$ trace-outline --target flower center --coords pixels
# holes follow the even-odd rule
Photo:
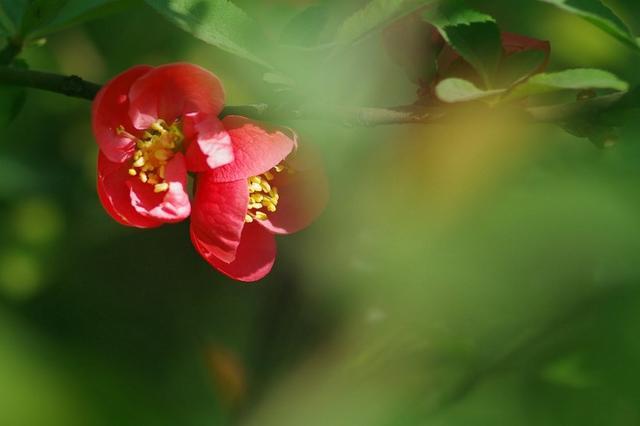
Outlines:
[[[165,180],[166,165],[181,147],[184,139],[180,121],[177,120],[169,126],[164,120],[159,119],[150,126],[143,134],[141,139],[136,139],[136,150],[133,157],[131,167],[128,171],[130,176],[137,176],[141,182],[151,184],[154,188],[154,192],[158,193],[167,191],[170,185]],[[120,127],[117,132],[123,133],[124,129]]]
[[[268,212],[272,213],[276,211],[279,199],[277,187],[271,185],[270,182],[274,180],[276,173],[280,173],[287,169],[284,163],[281,163],[270,170],[258,176],[254,176],[248,179],[249,198],[248,203],[248,210],[245,219],[245,223],[250,223],[256,220],[266,220],[268,217]]]

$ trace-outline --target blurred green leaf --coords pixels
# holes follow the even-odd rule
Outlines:
[[[144,0],[152,7],[176,25],[201,40],[228,52],[272,69],[272,67],[262,56],[266,37],[259,31],[257,22],[250,17],[241,9],[233,3],[227,0]]]
[[[545,111],[555,117],[567,117],[594,113],[608,111],[613,107],[617,110],[617,106],[623,98],[626,92],[615,92],[610,94],[585,98],[578,97],[574,102],[536,107],[529,108],[529,111],[536,111],[540,112]]]
[[[484,98],[504,92],[501,90],[496,90],[486,91],[479,88],[469,81],[456,78],[449,78],[440,82],[436,87],[436,93],[439,99],[445,102],[452,103],[472,101]]]
[[[33,35],[40,36],[47,34],[71,24],[80,22],[84,20],[101,16],[111,11],[134,3],[139,0],[0,0],[0,28],[5,27],[8,34],[19,32],[21,37]]]
[[[334,41],[341,44],[352,44],[373,33],[383,28],[391,22],[424,6],[434,2],[434,0],[372,0],[363,8],[352,15],[343,22],[338,30]]]
[[[502,47],[500,31],[494,19],[489,15],[467,8],[463,2],[457,1],[445,2],[435,9],[425,11],[423,18],[428,22],[436,26],[445,39],[465,60],[471,64],[482,77],[487,87],[491,87],[492,79],[495,74],[502,55]]]
[[[556,91],[573,90],[609,89],[621,92],[625,92],[629,89],[629,85],[610,72],[597,69],[572,69],[551,73],[544,73],[535,75],[522,84],[514,88],[510,93],[505,96],[504,100],[515,100]]]
[[[33,29],[34,36],[39,37],[59,30],[68,26],[107,15],[107,14],[114,13],[139,2],[139,0],[66,0],[64,5],[58,11],[55,16]]]
[[[609,8],[599,0],[538,0],[553,5],[568,12],[572,13],[586,20],[633,49],[640,50],[640,43],[632,34],[624,22]]]
[[[329,8],[325,5],[314,5],[305,9],[290,20],[283,30],[280,41],[284,44],[298,46],[308,47],[317,44],[318,39],[328,20],[329,16]]]
[[[10,35],[13,31],[13,24],[4,9],[2,3],[0,3],[0,36],[6,36]]]
[[[522,80],[536,71],[545,60],[546,55],[543,51],[537,50],[524,50],[526,51],[517,52],[503,58],[498,72],[497,83],[499,87],[508,87],[514,83]]]
[[[0,86],[0,129],[6,128],[13,119],[17,116],[25,102],[26,96],[26,91],[23,87]]]
[[[22,18],[20,28],[21,28],[20,32],[24,35],[49,23],[56,17],[61,10],[67,4],[69,0],[30,0],[28,3]]]
[[[0,16],[4,16],[0,20],[7,20],[10,24],[5,23],[12,32],[16,30],[20,25],[25,12],[29,2],[29,0],[0,0]]]

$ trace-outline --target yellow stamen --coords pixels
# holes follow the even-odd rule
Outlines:
[[[174,154],[165,150],[162,149],[160,150],[155,151],[154,155],[157,160],[164,161],[166,161]]]
[[[168,190],[169,188],[169,184],[165,182],[163,183],[155,184],[154,187],[154,192],[157,193],[164,192]]]
[[[128,171],[129,175],[134,176],[138,176],[141,182],[153,185],[155,193],[164,192],[168,190],[169,184],[165,182],[166,166],[173,157],[176,151],[181,148],[184,138],[181,127],[181,123],[178,119],[170,126],[163,120],[160,119],[155,122],[146,130],[142,134],[142,138],[139,139],[127,133],[123,126],[119,126],[116,130],[117,135],[124,135],[132,138],[136,143],[136,149],[133,155],[131,167]]]
[[[292,172],[288,166],[284,163],[280,164],[259,176],[254,176],[247,179],[249,194],[247,207],[248,211],[245,217],[245,223],[251,223],[257,220],[262,221],[268,219],[268,213],[276,212],[279,200],[279,196],[277,187],[268,182],[276,179],[276,174],[286,170]]]

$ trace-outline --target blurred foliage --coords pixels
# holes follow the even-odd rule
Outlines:
[[[602,150],[553,126],[525,124],[508,112],[463,111],[454,123],[425,126],[404,125],[364,129],[314,122],[290,121],[305,142],[322,150],[332,190],[328,211],[310,230],[279,240],[279,256],[272,276],[253,286],[231,282],[206,265],[191,246],[186,223],[145,231],[120,227],[103,212],[94,190],[96,148],[90,131],[90,103],[32,90],[20,115],[0,135],[0,424],[21,426],[130,425],[382,425],[635,425],[639,424],[640,284],[640,166],[640,111],[628,107],[605,118],[619,125],[616,144]],[[239,0],[234,3],[252,17],[268,39],[283,41],[273,50],[260,52],[286,77],[286,86],[302,89],[307,97],[346,105],[394,105],[414,102],[416,88],[383,50],[379,34],[359,37],[356,46],[332,44],[342,24],[369,2],[328,0]],[[207,36],[197,40],[144,2],[127,2],[126,13],[112,13],[50,35],[45,46],[26,48],[22,56],[31,68],[78,74],[100,82],[137,63],[195,62],[217,73],[225,84],[229,104],[280,102],[297,94],[278,91],[262,79],[266,68],[208,45],[209,29],[197,29]],[[636,87],[640,80],[637,52],[599,28],[542,1],[468,1],[472,6],[495,17],[503,29],[552,41],[552,69],[595,67],[611,70]],[[640,7],[635,0],[609,2],[636,33],[640,30]],[[72,15],[71,5],[126,2],[68,2],[63,10]],[[194,1],[148,2],[186,6]],[[0,8],[0,33],[7,22]]]

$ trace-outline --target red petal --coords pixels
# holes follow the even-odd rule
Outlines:
[[[106,155],[109,160],[120,163],[125,161],[133,152],[135,148],[135,142],[128,137],[117,135],[117,128],[122,125],[128,133],[134,133],[135,131],[128,114],[129,104],[129,90],[133,83],[142,76],[148,73],[153,68],[148,66],[136,66],[118,75],[104,86],[97,95],[93,103],[92,112],[92,125],[94,134],[101,151]]]
[[[268,213],[268,220],[258,222],[272,232],[278,234],[289,234],[294,233],[308,226],[319,216],[326,206],[329,196],[327,179],[318,154],[313,153],[309,146],[306,146],[287,159],[287,165],[293,168],[294,173],[290,174],[286,171],[276,174],[272,185],[277,187],[280,196],[276,212]]]
[[[162,223],[156,220],[145,217],[141,215],[133,208],[129,194],[128,180],[131,178],[128,174],[128,165],[126,164],[111,162],[103,153],[99,153],[98,162],[98,169],[97,188],[100,201],[107,212],[118,222],[126,226],[130,226],[142,228],[150,228],[160,226]]]
[[[210,264],[221,272],[236,280],[246,282],[254,282],[259,280],[265,276],[270,272],[275,261],[276,249],[275,239],[274,235],[262,227],[254,223],[246,225],[243,230],[240,244],[237,251],[235,260],[229,264],[222,261],[209,251],[208,247],[196,238],[193,233],[191,234],[193,243],[197,250],[205,259]]]
[[[502,35],[502,42],[504,50],[507,55],[525,51],[536,50],[543,52],[545,56],[544,59],[536,69],[529,74],[531,75],[544,71],[549,63],[550,55],[550,42],[528,37],[518,34],[503,32]]]
[[[505,32],[501,33],[503,47],[506,53],[509,54],[521,51],[538,50],[549,53],[550,51],[550,42],[529,37],[519,34]]]
[[[165,179],[169,184],[169,188],[166,192],[154,193],[154,186],[146,183],[142,183],[139,179],[133,178],[128,181],[130,193],[131,202],[134,208],[140,215],[163,222],[170,223],[180,222],[189,216],[191,209],[189,198],[186,192],[187,184],[187,175],[184,157],[181,153],[178,153],[167,163]]]
[[[233,150],[230,136],[224,128],[222,123],[216,116],[197,113],[189,113],[184,118],[184,129],[185,138],[188,142],[185,155],[187,163],[187,169],[191,172],[202,172],[231,163],[233,160]]]
[[[248,188],[246,180],[224,183],[216,183],[212,178],[212,173],[200,174],[198,179],[191,223],[191,235],[207,248],[208,252],[228,263],[235,259],[237,249],[240,242],[242,230],[245,224],[245,216],[247,212],[248,196]]]
[[[222,182],[227,182],[244,179],[262,174],[278,164],[292,151],[296,142],[282,132],[277,130],[271,132],[265,131],[266,126],[243,117],[235,116],[228,116],[223,119],[223,124],[232,139],[234,159],[232,163],[216,169],[212,171],[215,181]]]
[[[161,66],[156,68],[135,82],[130,91],[131,101],[129,113],[134,126],[139,129],[145,129],[158,119],[161,118],[170,123],[180,116],[190,113],[199,112],[216,116],[221,112],[224,104],[224,92],[220,80],[212,73],[196,65],[185,63],[178,63]]]

